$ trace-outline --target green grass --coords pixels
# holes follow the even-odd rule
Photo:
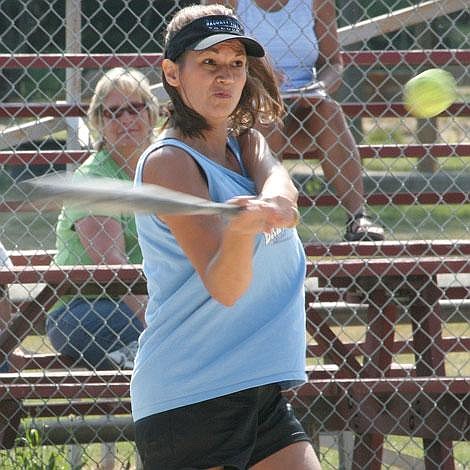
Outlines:
[[[386,229],[386,239],[391,240],[436,239],[468,239],[470,235],[470,205],[453,205],[431,206],[420,205],[416,206],[385,207],[375,206],[369,208],[369,215]],[[305,242],[314,242],[318,241],[331,242],[342,240],[346,221],[345,211],[339,207],[313,207],[302,209],[302,222],[298,228],[301,239]]]
[[[71,469],[70,446],[64,445],[59,446],[43,446],[33,449],[33,456],[30,448],[26,447],[16,447],[11,451],[0,451],[0,469],[5,470],[67,470]],[[136,451],[135,444],[130,442],[117,442],[115,448],[115,461],[114,470],[130,470],[136,468]],[[102,449],[100,444],[93,444],[89,445],[81,445],[82,453],[80,470],[95,470],[100,468],[102,463]]]
[[[366,144],[372,145],[385,144],[400,144],[404,143],[404,137],[402,132],[397,128],[389,130],[385,128],[380,127],[376,127],[370,132],[366,136],[364,142]]]
[[[404,456],[409,456],[422,460],[424,455],[421,440],[404,436],[387,436],[383,447],[391,451]],[[453,447],[454,455],[454,461],[456,470],[468,470],[470,467],[470,444],[466,442],[456,442]],[[320,450],[320,461],[322,466],[322,470],[338,470],[339,466],[339,455],[335,448],[328,448],[322,447]],[[404,466],[386,465],[382,465],[382,470],[402,470]]]
[[[7,249],[19,249],[23,250],[30,249],[42,249],[46,250],[55,248],[55,228],[57,217],[57,213],[25,213],[16,214],[0,213],[0,238]]]
[[[394,174],[417,171],[418,163],[418,158],[398,158],[394,159],[390,158],[381,158],[379,159],[367,159],[363,160],[363,166],[368,172],[379,171]],[[439,158],[437,159],[439,167],[441,171],[470,174],[470,157],[455,157],[453,158]]]
[[[65,463],[60,452],[57,448],[47,447],[42,445],[39,433],[35,428],[27,428],[25,436],[16,440],[16,447],[10,452],[0,452],[0,462],[2,465],[1,469],[10,470],[18,469],[27,470],[57,470],[65,468]]]

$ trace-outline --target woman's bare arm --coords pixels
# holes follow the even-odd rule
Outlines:
[[[258,199],[270,202],[274,202],[281,210],[278,215],[282,217],[277,221],[277,225],[281,227],[291,227],[297,224],[298,216],[297,204],[298,196],[298,192],[288,172],[282,163],[274,157],[263,135],[258,130],[250,130],[243,135],[240,140],[242,155],[245,155],[245,165],[250,175],[255,182],[259,194]]]
[[[240,298],[250,285],[252,277],[252,260],[255,238],[258,233],[271,230],[280,218],[280,209],[273,203],[243,197],[232,201],[245,207],[238,215],[227,220],[220,216],[187,216],[169,215],[160,217],[169,227],[177,241],[200,276],[204,284],[212,297],[225,305],[232,305]],[[195,161],[182,150],[167,146],[149,156],[144,169],[144,182],[156,184],[198,196],[209,198],[207,185]]]
[[[75,222],[75,229],[85,250],[91,259],[96,264],[105,264],[110,265],[129,264],[129,260],[126,253],[124,236],[121,223],[115,219],[109,217],[99,216],[88,216]],[[147,296],[129,294],[123,297],[123,300],[144,324],[144,317],[147,300]]]

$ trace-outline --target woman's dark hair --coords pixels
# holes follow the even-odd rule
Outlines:
[[[280,119],[284,110],[279,90],[278,81],[272,66],[267,58],[258,58],[247,56],[247,80],[239,102],[231,117],[231,129],[234,133],[239,134],[254,126],[256,122],[266,123],[275,121]],[[163,129],[173,127],[181,131],[186,137],[203,137],[204,131],[210,130],[210,126],[203,116],[187,106],[181,98],[177,90],[168,83],[163,72],[162,77],[163,85],[171,100],[167,108],[168,116],[162,127]],[[165,38],[165,49],[170,38],[185,26],[196,19],[206,16],[221,15],[236,16],[232,10],[222,5],[194,5],[182,9],[174,16],[168,26]],[[185,52],[175,62],[184,66]]]

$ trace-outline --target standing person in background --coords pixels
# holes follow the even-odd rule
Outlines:
[[[136,171],[135,184],[150,183],[220,202],[230,202],[243,208],[234,217],[137,214],[136,218],[149,294],[146,316],[147,327],[141,336],[131,384],[131,395],[137,446],[145,469],[265,469],[318,470],[320,466],[309,439],[280,391],[304,382],[306,349],[304,289],[305,259],[303,247],[295,229],[298,220],[297,191],[284,167],[272,154],[263,136],[251,127],[261,118],[274,120],[282,114],[282,105],[273,70],[263,58],[264,50],[258,42],[244,35],[243,28],[230,9],[220,5],[206,6],[196,5],[180,10],[168,25],[162,66],[164,86],[171,99],[169,118],[157,141],[142,155]]]
[[[104,177],[129,181],[133,179],[138,158],[146,147],[152,142],[158,114],[158,109],[147,80],[141,72],[117,68],[107,72],[98,82],[88,110],[88,123],[96,142],[96,152],[75,171],[77,176]],[[111,298],[105,294],[96,298],[80,295],[64,299],[49,312],[47,323],[47,332],[53,346],[60,352],[77,360],[83,359],[87,367],[103,369],[113,367],[132,368],[138,337],[143,328],[146,297],[129,294],[122,298]],[[142,263],[142,256],[138,244],[134,216],[126,214],[112,216],[75,205],[64,207],[59,217],[56,231],[58,252],[54,260],[57,265],[96,264],[109,265]]]
[[[341,85],[343,68],[341,61],[334,0],[204,0],[206,4],[222,3],[232,7],[245,25],[247,32],[253,35],[263,44],[279,75],[283,95],[302,92],[308,99],[286,99],[289,111],[282,127],[260,125],[259,129],[265,134],[272,150],[279,156],[289,148],[300,154],[311,148],[313,138],[320,152],[321,164],[326,179],[333,187],[338,198],[348,213],[348,219],[344,238],[348,241],[379,241],[384,239],[384,230],[370,219],[366,212],[360,156],[353,135],[349,129],[340,105],[330,97]]]

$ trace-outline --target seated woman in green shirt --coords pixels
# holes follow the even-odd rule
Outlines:
[[[106,177],[129,181],[133,180],[136,163],[144,149],[152,142],[158,114],[158,107],[147,80],[140,72],[130,69],[116,68],[107,72],[98,82],[88,110],[88,124],[96,142],[96,151],[75,171],[78,176]],[[46,325],[48,336],[55,349],[90,368],[102,369],[117,368],[132,368],[138,337],[143,328],[146,297],[133,295],[113,299],[104,293],[96,298],[80,295],[63,298],[49,313]],[[133,214],[111,215],[95,210],[91,213],[87,208],[75,205],[71,207],[64,206],[59,217],[56,232],[57,254],[54,261],[58,265],[84,265],[95,264],[108,265],[142,263]]]

